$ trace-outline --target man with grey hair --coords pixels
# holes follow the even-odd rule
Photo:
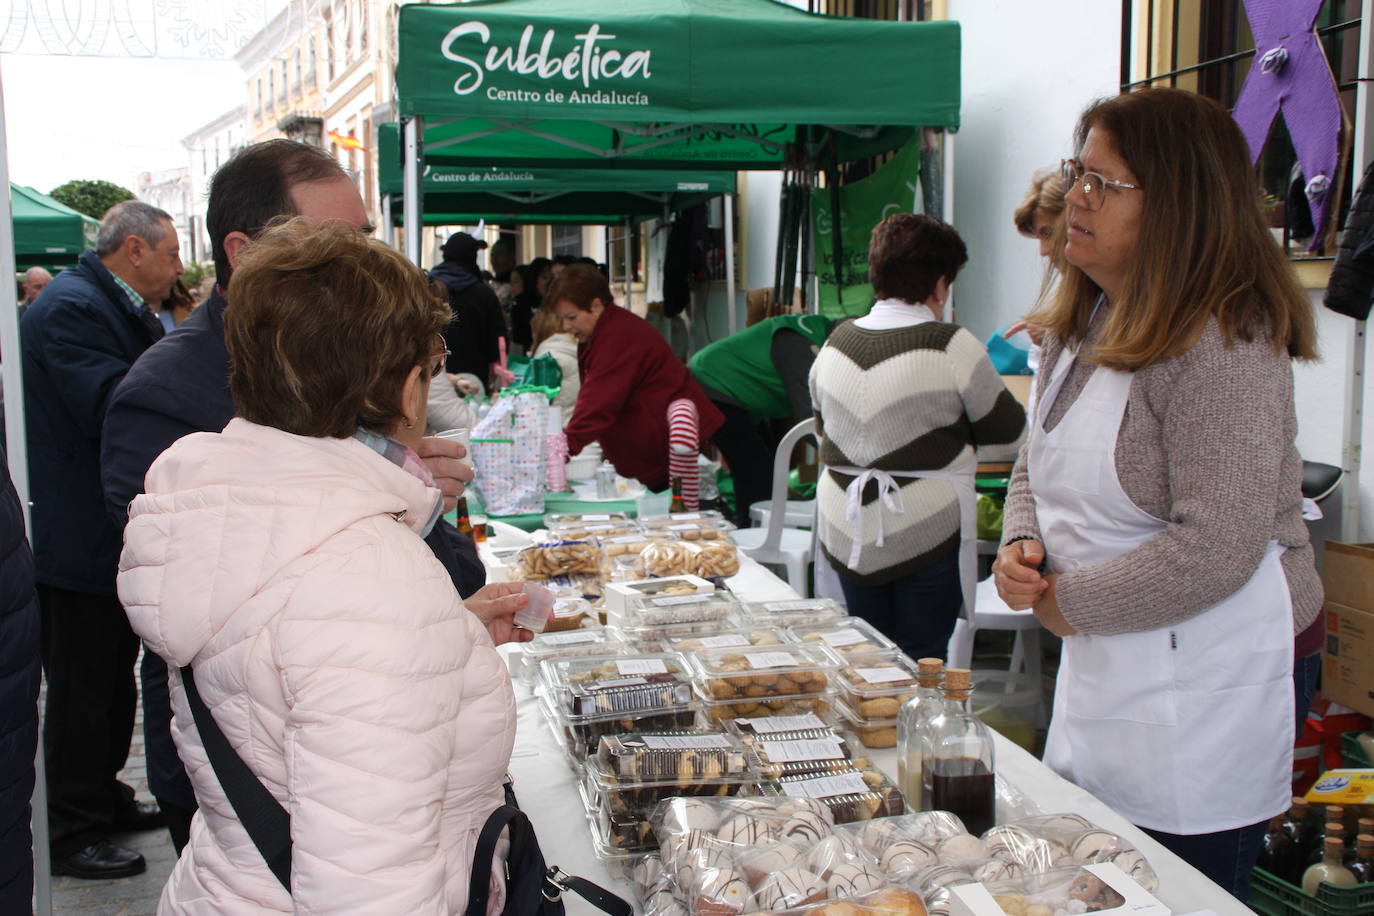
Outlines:
[[[52,279],[50,272],[41,266],[34,266],[26,269],[21,285],[23,297],[19,307],[21,316],[24,310],[35,301],[41,292]]]
[[[110,843],[109,833],[160,826],[157,806],[136,801],[132,789],[116,779],[128,756],[137,699],[134,671],[139,645],[114,590],[122,533],[106,513],[100,474],[101,429],[109,397],[138,356],[164,334],[154,309],[167,297],[182,271],[177,234],[167,213],[140,201],[125,201],[108,210],[98,232],[96,251],[83,252],[76,266],[59,274],[23,316],[21,327],[35,575],[42,614],[42,662],[48,682],[44,731],[52,873],[92,879],[116,878],[140,873],[147,867],[141,854]]]

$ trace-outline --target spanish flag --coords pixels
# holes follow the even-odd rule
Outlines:
[[[330,130],[327,136],[342,149],[367,151],[367,148],[355,136],[351,135],[346,136],[336,131]]]

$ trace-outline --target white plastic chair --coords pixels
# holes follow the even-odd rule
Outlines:
[[[810,530],[788,527],[786,523],[786,497],[790,459],[795,446],[803,437],[815,435],[815,420],[810,418],[799,423],[786,433],[779,445],[774,458],[772,498],[766,526],[737,529],[731,536],[738,549],[761,564],[784,566],[789,584],[800,596],[810,597],[809,569],[812,558],[814,531],[814,504],[809,518]]]
[[[816,512],[816,504],[814,499],[808,500],[785,500],[784,523],[786,527],[797,528],[810,528]],[[750,519],[755,526],[766,527],[771,513],[772,501],[757,501],[750,508]]]
[[[972,622],[961,614],[947,648],[950,667],[970,668],[974,633],[984,629],[1015,631],[1010,669],[1011,673],[1024,673],[1040,691],[1037,707],[1037,726],[1043,726],[1048,718],[1044,707],[1041,662],[1041,625],[1031,611],[1016,611],[1009,608],[998,594],[993,578],[989,577],[977,584]]]

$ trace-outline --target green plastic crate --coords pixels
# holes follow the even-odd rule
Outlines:
[[[1320,885],[1316,895],[1309,895],[1300,888],[1257,867],[1251,872],[1252,893],[1249,905],[1251,909],[1266,916],[1371,916],[1374,912],[1374,882],[1347,887],[1338,887],[1327,884]]]
[[[1374,763],[1367,759],[1363,749],[1357,740],[1362,731],[1357,730],[1343,733],[1342,740],[1342,751],[1346,766],[1352,768],[1374,768]]]

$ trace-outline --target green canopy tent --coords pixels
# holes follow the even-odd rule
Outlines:
[[[735,192],[735,172],[676,172],[664,170],[625,170],[427,165],[422,176],[424,225],[470,224],[483,219],[494,222],[527,224],[550,223],[615,224],[627,217],[649,218],[694,205],[715,196]],[[396,225],[402,222],[404,182],[398,124],[382,124],[378,131],[379,191],[390,203],[390,216]]]
[[[905,23],[813,15],[772,0],[480,0],[452,5],[412,4],[400,8],[397,83],[398,110],[405,123],[404,151],[406,251],[414,259],[419,253],[422,166],[467,166],[735,170],[832,163],[897,149],[923,127],[956,128],[959,116],[960,40],[957,22]]]
[[[22,270],[32,266],[59,267],[74,265],[83,250],[94,247],[99,222],[27,186],[11,184],[11,204],[13,215],[16,268]]]

